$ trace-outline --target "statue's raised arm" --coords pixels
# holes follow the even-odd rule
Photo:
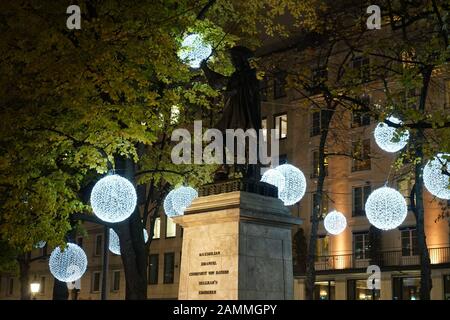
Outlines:
[[[207,64],[206,60],[203,60],[200,65],[201,69],[203,70],[204,74],[208,81],[209,85],[213,88],[217,90],[221,90],[225,89],[226,86],[229,79],[229,78],[225,76],[210,69]]]
[[[212,70],[207,66],[205,61],[202,62],[201,66],[210,85],[219,90],[225,87],[224,96],[224,106],[223,115],[216,127],[223,132],[227,129],[244,129],[242,130],[252,129],[259,130],[261,126],[260,96],[259,83],[256,76],[256,70],[252,69],[248,60],[254,55],[251,50],[241,46],[237,46],[230,49],[230,54],[235,70],[231,76],[227,77]]]

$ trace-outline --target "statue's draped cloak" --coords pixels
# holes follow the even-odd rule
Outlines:
[[[249,129],[254,129],[258,132],[261,127],[260,95],[259,86],[259,82],[256,76],[256,71],[253,69],[245,69],[243,70],[235,71],[228,80],[227,86],[225,94],[224,109],[222,117],[215,127],[224,133],[226,129],[237,129],[239,128],[244,130]]]

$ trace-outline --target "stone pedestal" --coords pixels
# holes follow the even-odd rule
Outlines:
[[[175,217],[174,221],[184,227],[183,238],[179,292],[178,298],[191,300],[202,299],[293,299],[292,241],[291,232],[292,225],[301,223],[301,219],[291,216],[289,211],[279,199],[241,191],[237,191],[197,198],[183,216]]]

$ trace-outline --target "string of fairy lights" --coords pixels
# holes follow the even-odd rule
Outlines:
[[[101,220],[110,223],[121,223],[130,217],[135,210],[137,202],[137,195],[135,187],[129,180],[116,174],[110,174],[99,180],[95,185],[91,193],[90,201],[93,212]],[[396,190],[386,185],[371,192],[365,204],[365,212],[370,223],[377,228],[383,230],[392,230],[401,225],[406,218],[408,210],[405,198]],[[274,168],[267,169],[260,181],[276,186],[278,190],[278,197],[285,206],[291,206],[299,202],[305,195],[307,184],[305,176],[300,169],[290,164],[283,164]],[[88,262],[84,250],[79,246],[73,243],[68,243],[64,248],[58,247],[52,251],[49,261],[49,268],[52,275],[60,281],[71,282],[80,279],[86,271]],[[431,194],[442,199],[450,199],[449,178],[447,164],[450,154],[439,153],[425,165],[423,172],[424,185]],[[212,47],[198,34],[190,34],[183,39],[178,57],[192,68],[199,68],[201,61],[208,58],[212,52]],[[168,193],[164,200],[163,207],[165,214],[169,217],[179,216],[184,214],[198,196],[197,190],[189,186],[182,185],[175,188]],[[374,136],[377,145],[383,150],[391,153],[400,152],[409,142],[409,132],[392,127],[384,122],[380,122],[375,129]],[[344,213],[333,210],[324,217],[324,228],[332,235],[339,235],[347,228],[347,221]],[[119,235],[111,227],[110,232],[109,250],[120,256],[121,252]],[[393,115],[386,119],[395,124],[402,125],[402,121]],[[148,242],[148,233],[144,227],[143,233],[145,242]],[[45,241],[39,241],[35,246],[41,248],[45,246]]]

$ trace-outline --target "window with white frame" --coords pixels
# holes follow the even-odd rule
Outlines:
[[[267,140],[267,118],[263,118],[261,122],[261,127],[263,135],[263,139],[265,143]]]
[[[42,276],[40,280],[40,284],[39,291],[40,294],[45,294],[45,293],[46,277],[44,276]]]
[[[416,228],[406,228],[401,230],[401,238],[402,252],[402,256],[413,256],[418,255],[418,250],[417,233]]]
[[[160,217],[155,218],[154,231],[153,239],[160,239],[161,223],[161,221]]]
[[[370,244],[369,239],[369,235],[368,231],[364,231],[366,232],[357,232],[353,233],[353,250],[355,259],[368,259],[369,257]]]
[[[103,235],[101,234],[97,234],[95,237],[95,241],[94,254],[95,256],[99,256],[102,255],[103,249]]]
[[[119,291],[120,289],[120,270],[114,270],[112,276],[112,283],[111,290],[114,291]]]
[[[311,158],[312,156],[312,172],[311,177],[314,178],[318,177],[319,175],[319,150],[314,150],[312,153]],[[328,174],[328,161],[326,156],[324,160],[325,172],[325,176],[329,175]]]
[[[321,132],[321,130],[328,126],[329,118],[331,113],[327,110],[321,110],[319,111],[315,111],[311,114],[310,119],[310,135],[311,137],[319,135]]]
[[[275,127],[276,133],[275,131],[276,137],[274,138],[279,139],[283,139],[287,138],[287,126],[288,118],[287,113],[282,114],[276,115],[274,117]]]
[[[363,139],[365,140],[353,142],[352,147],[352,172],[356,171],[371,170],[371,160],[370,156],[371,150],[370,139]]]
[[[166,238],[176,237],[176,225],[172,218],[166,216]]]
[[[352,59],[352,63],[351,65],[353,69],[357,71],[358,76],[361,82],[366,82],[370,81],[370,58],[366,57],[359,56]]]
[[[360,102],[361,100],[361,105],[356,105],[352,110],[352,127],[358,127],[370,125],[371,119],[370,113],[369,112],[370,110],[371,96],[366,94],[362,96],[361,95]]]
[[[366,186],[362,186],[354,187],[352,189],[352,216],[364,216],[365,214],[365,204],[369,195],[370,195],[371,191],[371,186],[369,185],[364,185]]]
[[[320,235],[317,237],[316,248],[316,261],[318,261],[319,257],[325,257],[329,255],[329,237],[326,235]]]
[[[101,272],[99,271],[94,271],[92,274],[91,288],[91,292],[95,293],[100,291],[101,283]]]

